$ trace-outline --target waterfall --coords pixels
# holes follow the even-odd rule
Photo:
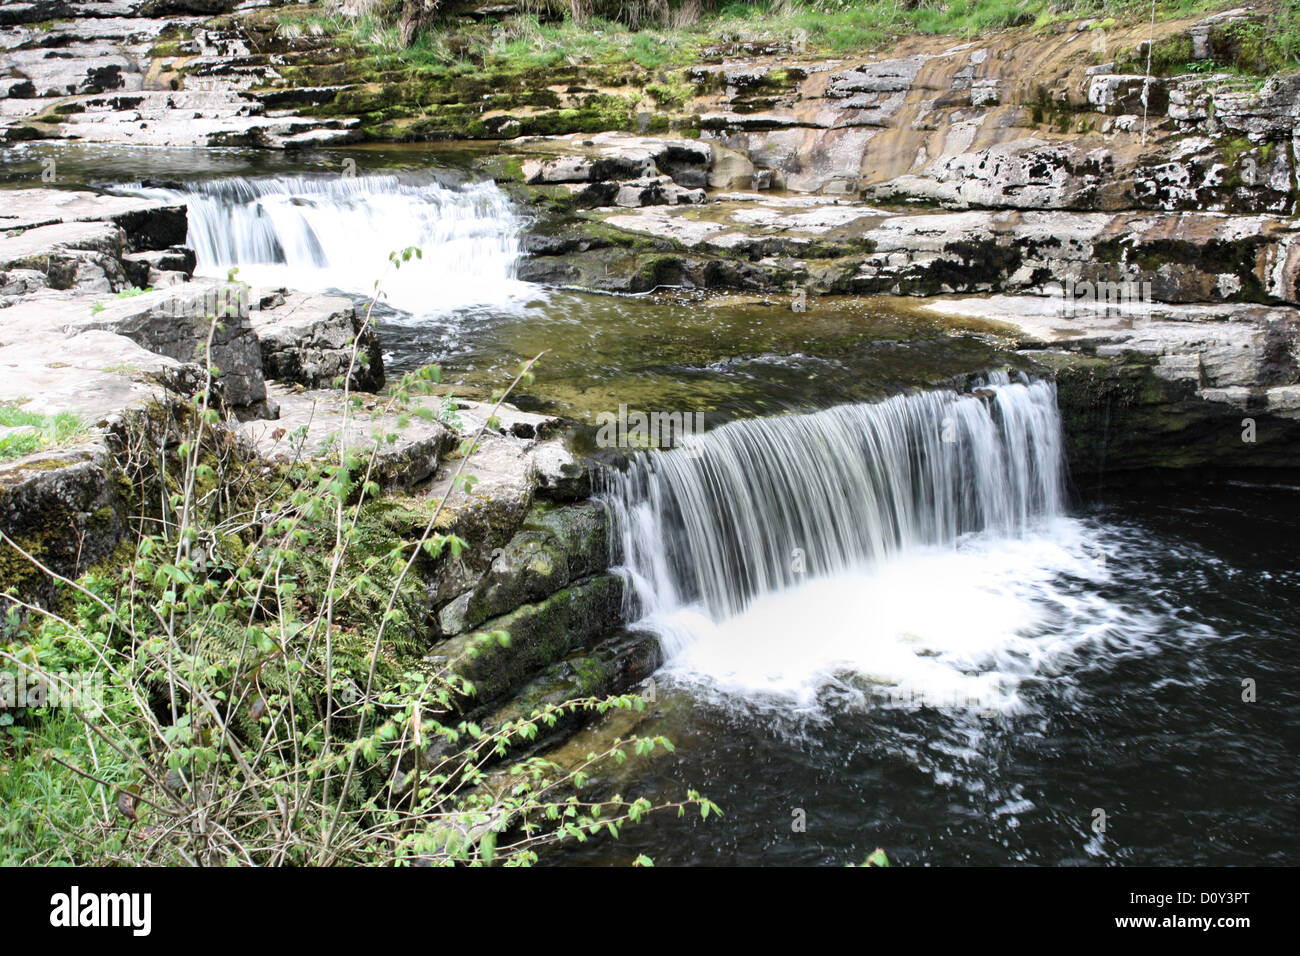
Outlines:
[[[672,668],[675,657],[714,680],[806,697],[844,666],[887,683],[906,683],[924,670],[927,693],[991,689],[979,682],[995,679],[969,656],[975,646],[1002,656],[1041,621],[1043,602],[1026,595],[1066,567],[1088,574],[1076,543],[1063,544],[1063,446],[1054,384],[1013,380],[1001,373],[970,395],[946,390],[896,396],[878,403],[840,406],[812,413],[734,422],[687,439],[676,449],[637,455],[625,472],[608,472],[602,487],[629,592],[629,618],[660,633]],[[1055,520],[1058,526],[1044,538],[1036,532]]]
[[[739,613],[756,596],[888,557],[908,547],[951,541],[963,532],[985,530],[1014,535],[1035,518],[1061,511],[1062,454],[1054,385],[1011,383],[1004,377],[979,396],[940,391],[898,396],[880,403],[839,406],[817,413],[741,421],[686,439],[683,449],[638,456],[625,473],[611,473],[605,493],[620,535],[624,562],[646,611],[700,601],[717,620]]]
[[[142,194],[188,204],[188,243],[196,252],[198,274],[224,276],[235,266],[241,279],[257,285],[273,285],[302,290],[334,290],[371,295],[378,279],[391,306],[418,316],[442,314],[466,306],[501,303],[522,293],[526,286],[515,279],[520,224],[505,194],[492,182],[477,182],[454,188],[434,183],[410,184],[393,175],[233,178],[188,184],[179,189],[143,188]],[[421,257],[392,270],[388,254],[410,246],[421,247]]]

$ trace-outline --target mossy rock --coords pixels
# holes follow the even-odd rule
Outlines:
[[[0,467],[0,530],[31,556],[59,574],[73,578],[115,552],[126,534],[126,506],[119,486],[109,474],[107,454],[101,450],[82,450],[35,455]],[[11,546],[0,542],[0,592],[8,592],[45,606],[53,606],[60,590],[59,585]]]
[[[508,614],[483,622],[479,633],[452,638],[437,649],[438,658],[447,658],[453,671],[470,682],[475,690],[473,703],[485,703],[501,699],[526,684],[541,670],[561,660],[573,651],[589,645],[621,624],[623,587],[622,578],[605,573],[556,592],[538,603],[525,605]],[[483,634],[498,631],[509,633],[509,644],[504,645]]]
[[[519,530],[504,547],[492,550],[490,566],[471,590],[461,595],[442,610],[439,623],[444,634],[455,634],[480,625],[490,618],[505,614],[527,603],[541,600],[574,582],[604,571],[609,563],[608,519],[603,506],[593,501],[569,505],[535,504]]]

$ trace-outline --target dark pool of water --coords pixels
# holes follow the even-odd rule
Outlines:
[[[878,845],[900,864],[1235,865],[1300,863],[1296,755],[1300,747],[1300,689],[1295,681],[1296,636],[1300,629],[1300,577],[1293,544],[1300,532],[1300,487],[1224,484],[1118,496],[1082,510],[1082,523],[1110,553],[1110,578],[1102,585],[1065,587],[1079,596],[1092,589],[1117,612],[1111,632],[1085,646],[1058,670],[1022,685],[1025,714],[989,719],[951,710],[867,707],[826,698],[817,719],[792,720],[767,704],[721,697],[694,683],[659,682],[657,717],[638,732],[667,734],[678,745],[676,755],[638,764],[616,781],[621,790],[668,800],[695,786],[724,807],[722,819],[661,817],[612,839],[556,852],[551,863],[626,863],[642,852],[661,864],[840,864],[861,861]],[[1243,679],[1255,681],[1257,701],[1243,702]],[[796,810],[806,813],[806,832],[792,830]],[[1107,812],[1105,833],[1094,831],[1097,808]],[[943,600],[943,582],[935,582],[934,600]]]

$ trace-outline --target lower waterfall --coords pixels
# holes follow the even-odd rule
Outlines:
[[[613,521],[616,555],[628,583],[628,619],[659,633],[668,658],[667,669],[746,696],[771,694],[810,703],[831,688],[882,690],[922,703],[998,709],[1013,706],[1017,683],[1104,626],[1109,609],[1063,590],[1062,577],[1102,579],[1105,564],[1092,559],[1086,527],[1064,515],[1064,456],[1055,385],[995,375],[975,392],[930,391],[803,414],[734,422],[686,439],[679,448],[636,456],[625,472],[610,472],[601,491]]]

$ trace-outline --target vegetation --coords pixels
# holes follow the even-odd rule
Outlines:
[[[519,16],[477,23],[454,19],[458,4],[446,3],[414,32],[403,29],[404,4],[380,4],[359,18],[335,12],[280,13],[280,31],[291,36],[320,34],[345,37],[389,66],[402,64],[424,69],[453,69],[460,63],[501,66],[527,71],[563,64],[634,63],[647,69],[691,64],[708,48],[727,45],[791,43],[811,54],[832,54],[873,49],[894,38],[914,34],[970,36],[1016,26],[1044,27],[1058,21],[1083,19],[1145,21],[1152,6],[1143,0],[955,0],[771,0],[722,3],[711,0],[527,0]],[[1158,18],[1186,16],[1223,5],[1212,0],[1157,0]]]
[[[21,403],[0,403],[0,428],[17,430],[0,434],[0,461],[24,456],[37,451],[55,448],[69,444],[86,433],[86,425],[77,416],[66,413],[44,415],[24,410]]]
[[[1209,35],[1209,58],[1194,60],[1192,37],[1187,34],[1176,34],[1156,41],[1148,57],[1145,44],[1120,56],[1115,67],[1122,72],[1144,72],[1148,66],[1154,75],[1171,75],[1189,73],[1228,73],[1258,84],[1262,79],[1300,64],[1300,0],[1283,0],[1268,19],[1237,20],[1216,26]]]
[[[137,536],[120,553],[77,582],[60,576],[0,532],[0,552],[29,562],[60,583],[63,597],[50,608],[11,594],[0,628],[0,804],[8,808],[0,835],[0,863],[251,865],[412,864],[528,865],[546,843],[610,834],[660,808],[714,814],[718,808],[694,791],[657,807],[642,798],[590,794],[590,778],[608,765],[672,746],[664,738],[620,738],[574,765],[558,766],[529,750],[564,715],[643,709],[641,696],[589,697],[541,707],[499,726],[481,727],[463,717],[476,689],[447,662],[429,658],[417,635],[422,563],[460,554],[468,543],[441,529],[446,497],[430,499],[417,527],[398,535],[383,532],[384,503],[374,478],[377,453],[389,436],[377,433],[370,448],[335,448],[328,459],[271,471],[241,462],[210,387],[215,371],[208,362],[208,386],[191,400],[153,411],[154,439],[125,454]],[[418,398],[432,393],[440,377],[432,367],[407,375],[395,388],[384,412],[437,415]],[[462,444],[453,487],[473,484],[466,468],[493,417]],[[474,636],[471,651],[510,643],[510,634],[498,631]],[[535,359],[522,367],[510,388],[529,378]],[[391,258],[394,269],[419,252],[413,248]],[[15,696],[16,680],[40,695]]]

